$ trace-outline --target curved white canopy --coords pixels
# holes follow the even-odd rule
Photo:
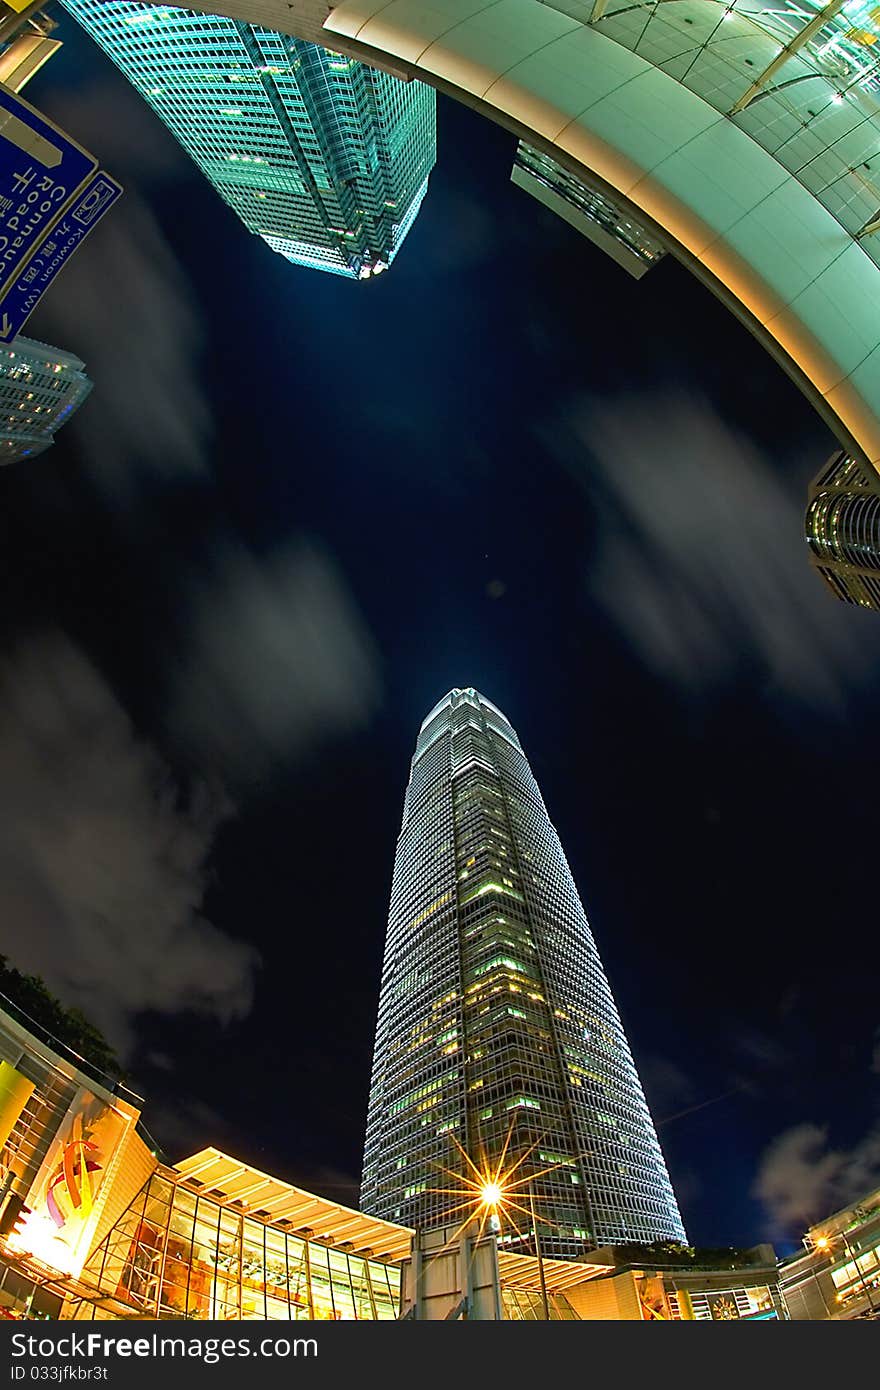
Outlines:
[[[225,14],[307,39],[430,83],[491,117],[628,206],[741,317],[805,390],[848,450],[880,471],[880,9],[873,0],[736,0],[658,0],[637,4],[614,0],[515,0],[343,0],[333,8],[323,0],[208,0],[190,7]]]

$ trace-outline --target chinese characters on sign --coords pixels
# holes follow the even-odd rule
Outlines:
[[[5,291],[0,290],[0,341],[8,342],[18,333],[43,294],[85,238],[121,194],[121,186],[101,171],[91,179],[68,212],[54,224],[50,233],[37,247],[24,269]]]
[[[10,342],[21,329],[50,282],[120,194],[122,189],[111,177],[97,170],[97,160],[23,100],[0,85],[0,341]]]

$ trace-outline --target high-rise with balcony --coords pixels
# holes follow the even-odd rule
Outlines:
[[[245,226],[293,263],[363,280],[381,272],[392,263],[419,209],[436,156],[435,92],[418,82],[407,83],[309,43],[238,20],[121,0],[62,0],[66,8],[117,65],[164,122]]]
[[[92,389],[92,383],[85,373],[85,364],[71,353],[19,335],[9,344],[0,344],[0,464],[10,464],[41,454],[53,444],[56,432],[80,406]]]
[[[534,1199],[541,1248],[557,1257],[576,1258],[594,1245],[686,1237],[653,1124],[614,1001],[561,844],[513,727],[490,700],[470,688],[451,690],[422,723],[413,757],[394,869],[369,1105],[361,1200],[364,1211],[425,1229],[461,1219],[455,1189],[474,1175],[463,1154],[481,1171],[493,1171],[506,1147],[505,1170],[517,1166],[518,1206],[508,1209],[501,1238],[527,1248],[534,1243],[525,1179]]]

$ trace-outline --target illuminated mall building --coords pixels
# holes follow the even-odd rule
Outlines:
[[[806,517],[806,535],[812,565],[835,596],[843,602],[880,611],[880,482],[873,470],[868,470],[842,450],[835,453],[810,485]]]
[[[880,1317],[880,1187],[812,1226],[803,1237],[803,1249],[780,1263],[780,1286],[791,1320],[845,1320],[869,1316]]]
[[[418,82],[407,83],[315,45],[239,20],[123,0],[63,0],[65,6],[140,92],[248,229],[293,263],[363,280],[386,269],[393,262],[421,205],[436,156],[435,92]]]
[[[5,1000],[0,1000],[0,1178],[0,1305],[16,1306],[29,1282],[37,1288],[38,1308],[51,1315],[77,1318],[322,1319],[395,1318],[398,1312],[401,1260],[408,1253],[411,1233],[305,1192],[209,1148],[173,1167],[163,1163],[140,1118],[141,1098],[66,1049]]]
[[[744,1253],[738,1270],[656,1268],[609,1249],[592,1251],[584,1262],[535,1256],[497,1241],[476,1212],[466,1231],[458,1221],[452,1239],[363,1214],[274,1177],[212,1147],[172,1164],[164,1161],[141,1120],[141,1098],[76,1055],[0,995],[0,1316],[93,1320],[341,1321],[412,1318],[418,1320],[689,1320],[784,1317],[772,1249],[763,1246]]]
[[[411,1229],[354,1211],[266,1173],[210,1147],[172,1166],[162,1161],[140,1118],[140,1098],[53,1039],[6,998],[0,999],[0,1309],[65,1319],[394,1320],[404,1313],[404,1281],[412,1282]],[[541,1269],[529,1255],[499,1249],[484,1234],[476,1240],[480,1261],[491,1269],[489,1309],[471,1306],[468,1316],[513,1319],[575,1319],[579,1316],[570,1297],[584,1281],[609,1272],[606,1265],[544,1260]],[[457,1303],[475,1254],[464,1235],[448,1259],[461,1261],[451,1302]],[[418,1299],[431,1281],[418,1278]]]
[[[516,733],[503,713],[474,689],[453,689],[430,711],[419,732],[406,795],[394,870],[372,1077],[361,1198],[364,1212],[422,1229],[444,1225],[478,1178],[512,1173],[501,1207],[502,1243],[532,1250],[535,1230],[546,1254],[575,1260],[591,1247],[665,1238],[684,1242],[684,1229],[656,1134],[615,1004],[565,856]]]

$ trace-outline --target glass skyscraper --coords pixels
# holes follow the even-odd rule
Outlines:
[[[92,383],[85,373],[85,364],[71,353],[19,335],[8,345],[0,344],[0,464],[10,464],[41,454],[53,444],[56,432],[82,404],[92,389]]]
[[[246,227],[291,262],[363,280],[387,268],[395,257],[419,209],[436,156],[436,111],[434,91],[417,82],[406,83],[309,43],[241,21],[164,6],[150,6],[123,0],[62,0],[65,6],[150,104]]]
[[[507,1144],[505,1169],[520,1163],[515,1181],[531,1177],[541,1248],[548,1254],[575,1259],[591,1246],[665,1238],[684,1241],[685,1233],[655,1131],[611,992],[563,851],[515,731],[491,702],[471,688],[453,690],[430,712],[418,733],[394,869],[367,1125],[361,1203],[367,1213],[424,1228],[460,1221],[454,1190],[471,1173],[460,1149],[482,1170],[496,1164]],[[528,1249],[533,1238],[524,1186],[500,1238]]]

